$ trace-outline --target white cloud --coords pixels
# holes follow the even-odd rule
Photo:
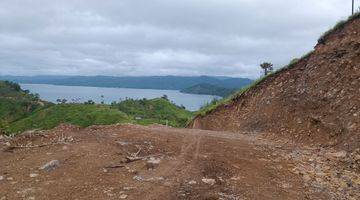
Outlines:
[[[263,61],[273,62],[277,67],[284,65],[294,57],[298,57],[307,51],[311,50],[319,35],[341,19],[345,18],[350,12],[350,4],[341,0],[275,0],[271,1],[255,0],[145,0],[110,0],[106,1],[90,0],[65,0],[59,1],[37,0],[1,0],[0,5],[0,74],[23,75],[45,74],[116,75],[215,75],[242,76],[254,78],[259,75],[258,64]]]

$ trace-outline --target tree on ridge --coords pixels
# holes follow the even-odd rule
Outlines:
[[[260,67],[264,70],[264,74],[265,76],[269,74],[269,73],[273,71],[273,64],[272,64],[268,62],[263,62],[265,63],[260,64]]]

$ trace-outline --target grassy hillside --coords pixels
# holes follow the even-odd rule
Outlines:
[[[162,124],[177,127],[184,127],[189,119],[192,117],[192,113],[184,109],[173,104],[167,100],[160,98],[147,100],[135,100],[129,99],[119,103],[114,103],[110,105],[82,104],[59,104],[50,106],[42,109],[36,110],[29,115],[8,125],[4,132],[9,134],[22,132],[26,130],[39,129],[50,129],[55,127],[62,123],[67,123],[85,127],[92,125],[106,125],[120,123],[132,123],[144,125],[156,124]]]
[[[168,100],[164,98],[158,98],[149,100],[145,99],[139,100],[128,99],[119,103],[113,103],[111,106],[112,108],[117,109],[131,116],[135,119],[138,124],[146,125],[155,123],[162,124],[167,124],[171,126],[178,127],[184,127],[189,119],[192,117],[192,113],[184,108],[176,105],[172,103]]]
[[[27,91],[22,90],[18,84],[6,81],[0,81],[0,133],[9,126],[9,124],[22,118],[29,116],[33,112],[48,106],[51,104],[39,100],[39,96],[35,94],[31,94]]]
[[[19,133],[26,130],[39,129],[50,129],[55,127],[62,123],[68,123],[85,127],[92,125],[105,125],[119,123],[135,123],[145,125],[157,123],[177,127],[184,127],[189,119],[192,117],[192,113],[172,103],[165,98],[136,100],[128,99],[124,101],[110,105],[82,104],[53,104],[46,102],[40,100],[38,95],[30,93],[21,89],[19,85],[15,83],[4,81],[0,81],[0,131],[8,134]]]
[[[119,123],[132,122],[129,116],[119,110],[113,109],[106,105],[96,105],[74,104],[57,104],[59,105],[54,105],[45,109],[39,110],[34,112],[29,116],[10,124],[6,131],[10,133],[14,133],[21,132],[26,130],[35,129],[49,129],[53,128],[62,123],[67,123],[77,125],[82,127],[86,127],[92,125],[103,125]]]

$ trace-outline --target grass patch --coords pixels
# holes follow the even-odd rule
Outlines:
[[[183,107],[175,105],[165,98],[157,98],[155,99],[144,99],[138,100],[128,99],[124,101],[117,103],[113,103],[111,106],[112,108],[117,109],[131,116],[135,119],[136,123],[143,125],[147,125],[156,123],[166,125],[166,124],[175,127],[184,127],[189,119],[192,117],[192,112],[188,111]]]
[[[86,127],[92,125],[107,125],[111,124],[120,123],[132,122],[129,116],[122,112],[116,109],[112,109],[108,106],[104,105],[95,105],[73,104],[58,104],[45,109],[39,110],[33,113],[27,117],[10,124],[8,128],[6,129],[6,133],[17,133],[22,132],[26,130],[37,129],[51,129],[57,126],[62,123],[67,123],[77,125],[82,127]]]
[[[342,29],[347,23],[359,18],[360,18],[360,12],[358,11],[352,15],[346,20],[342,20],[337,23],[334,27],[322,34],[318,40],[318,43],[322,44],[326,44],[325,43],[329,35],[338,30]]]
[[[143,125],[160,124],[176,127],[184,127],[189,119],[192,117],[192,112],[186,110],[182,107],[176,105],[163,98],[158,98],[149,100],[145,99],[139,100],[128,99],[122,102],[114,103],[110,105],[94,104],[58,104],[34,111],[30,115],[13,122],[9,124],[5,129],[5,133],[10,134],[16,134],[28,130],[39,129],[44,130],[51,129],[62,123],[77,125],[81,127],[87,127],[93,125],[107,125],[119,123],[131,123]]]
[[[38,110],[42,109],[51,105],[50,103],[44,102],[39,99],[39,95],[35,94],[30,94],[29,91],[21,89],[19,84],[7,81],[0,81],[0,133],[7,129],[11,123],[20,119],[24,118],[28,116],[32,113]]]

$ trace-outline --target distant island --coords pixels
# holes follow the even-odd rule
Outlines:
[[[234,88],[231,89],[231,88],[220,87],[215,85],[205,83],[201,83],[181,90],[179,91],[183,93],[197,94],[201,94],[212,95],[217,96],[226,97],[238,90]]]
[[[149,89],[172,90],[179,90],[184,93],[201,94],[222,96],[226,96],[234,90],[249,85],[253,80],[246,78],[220,77],[210,76],[135,76],[126,76],[122,77],[110,76],[65,76],[43,75],[41,76],[0,76],[0,80],[6,80],[26,84],[47,84],[69,86],[78,86],[101,87],[126,88],[139,89]]]

